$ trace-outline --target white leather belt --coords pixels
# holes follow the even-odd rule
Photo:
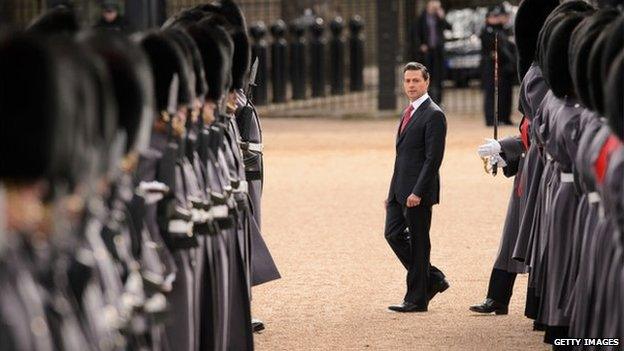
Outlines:
[[[210,217],[219,219],[223,218],[227,218],[229,215],[229,209],[227,205],[219,205],[217,206],[212,206],[208,212],[208,213]]]
[[[233,192],[242,193],[247,193],[248,191],[248,182],[244,180],[241,180],[238,187],[237,188],[233,190]]]
[[[597,192],[591,192],[589,193],[588,194],[588,202],[593,204],[594,203],[600,202],[601,199],[599,193]]]
[[[150,182],[141,182],[136,190],[137,194],[145,199],[146,204],[153,204],[161,200],[170,190],[168,186],[163,183],[155,181]]]
[[[206,222],[208,218],[207,217],[206,211],[198,209],[193,209],[191,210],[192,222],[195,223],[202,223]]]
[[[574,182],[574,175],[571,173],[563,173],[563,171],[560,175],[561,182],[567,183],[571,183]]]
[[[168,231],[172,233],[178,233],[185,234],[190,237],[192,236],[193,232],[193,222],[189,222],[182,220],[177,220],[173,219],[175,220],[170,220],[168,224]]]

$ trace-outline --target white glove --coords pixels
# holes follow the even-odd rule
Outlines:
[[[508,165],[507,164],[503,158],[500,155],[496,154],[488,157],[490,158],[488,159],[490,166],[506,167]]]
[[[477,152],[478,153],[480,157],[486,157],[500,154],[501,150],[501,146],[499,142],[497,140],[487,138],[489,139],[485,139],[486,143],[478,147]]]

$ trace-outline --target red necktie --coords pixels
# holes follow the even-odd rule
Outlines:
[[[411,103],[408,108],[406,110],[402,118],[401,128],[400,129],[400,133],[404,133],[403,132],[411,118],[412,118],[412,112],[414,109],[413,105]]]

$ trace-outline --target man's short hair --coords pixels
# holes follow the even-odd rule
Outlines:
[[[418,62],[408,62],[403,68],[403,74],[404,72],[412,70],[421,71],[424,79],[427,81],[429,80],[429,72],[426,66]]]

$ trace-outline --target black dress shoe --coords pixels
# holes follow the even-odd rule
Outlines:
[[[265,325],[264,324],[261,320],[253,318],[252,319],[252,331],[255,333],[259,332],[265,329]]]
[[[470,311],[481,313],[491,313],[493,312],[498,315],[504,315],[508,314],[508,306],[499,303],[490,298],[486,298],[486,300],[481,304],[470,306]]]
[[[402,304],[398,305],[392,305],[388,307],[389,310],[397,312],[426,312],[427,310],[427,306],[420,306],[416,304],[409,302],[403,302]]]
[[[436,294],[441,293],[447,290],[450,286],[450,285],[446,279],[444,277],[444,279],[434,284],[430,291],[428,293],[428,300],[431,300]]]

